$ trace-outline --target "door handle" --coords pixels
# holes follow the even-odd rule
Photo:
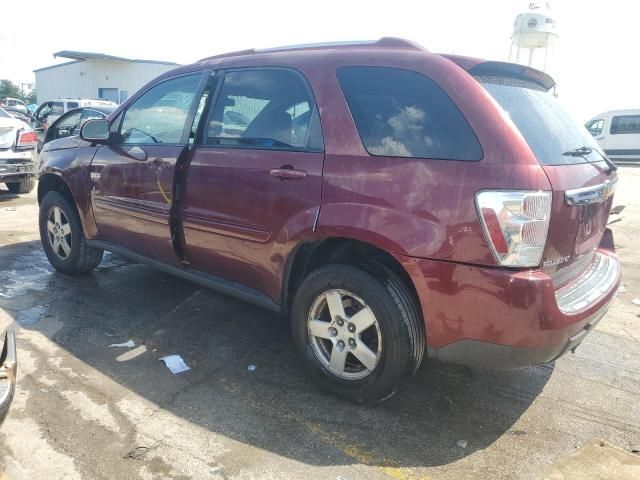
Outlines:
[[[295,169],[292,166],[286,165],[279,168],[270,170],[270,176],[277,177],[283,180],[292,179],[301,179],[307,177],[307,172],[303,170],[299,170]]]
[[[596,140],[604,140],[605,137],[604,136],[602,137],[597,137]]]

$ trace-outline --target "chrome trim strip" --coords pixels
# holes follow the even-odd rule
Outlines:
[[[607,179],[604,183],[592,186],[569,190],[565,191],[565,200],[567,204],[571,206],[576,205],[582,205],[607,201],[606,200],[614,193],[617,182],[617,178],[612,181]]]
[[[575,281],[555,291],[556,301],[560,310],[566,314],[573,314],[587,307],[593,303],[612,287],[618,278],[620,270],[618,261],[612,257],[596,252],[594,260],[590,267]]]

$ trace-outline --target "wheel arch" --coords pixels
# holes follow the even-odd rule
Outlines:
[[[52,191],[58,192],[60,194],[71,203],[79,217],[83,229],[86,233],[86,228],[84,215],[81,214],[74,194],[71,188],[65,180],[58,173],[44,173],[39,177],[37,191],[37,198],[39,205],[46,194]]]
[[[282,295],[282,307],[285,312],[289,311],[297,290],[307,274],[320,266],[335,263],[358,265],[374,259],[396,273],[407,286],[420,304],[420,298],[410,274],[400,261],[392,254],[371,243],[348,237],[333,236],[300,243],[289,255],[283,280]]]

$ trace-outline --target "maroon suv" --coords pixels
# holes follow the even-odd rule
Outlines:
[[[577,346],[607,310],[620,282],[620,270],[606,225],[617,177],[615,169],[583,126],[573,122],[549,92],[555,84],[547,74],[519,65],[432,53],[410,42],[386,37],[376,42],[244,51],[207,58],[164,74],[143,88],[104,120],[92,120],[83,125],[80,136],[56,140],[44,146],[38,194],[42,245],[53,267],[66,274],[87,273],[98,265],[105,249],[290,316],[294,341],[311,376],[322,387],[350,401],[373,403],[389,397],[416,371],[424,355],[444,361],[509,369],[551,361]]]

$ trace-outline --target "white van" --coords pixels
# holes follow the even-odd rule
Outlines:
[[[623,161],[640,162],[640,109],[631,109],[627,110],[619,110],[606,112],[594,117],[584,125],[596,139],[607,155],[614,161]]]

